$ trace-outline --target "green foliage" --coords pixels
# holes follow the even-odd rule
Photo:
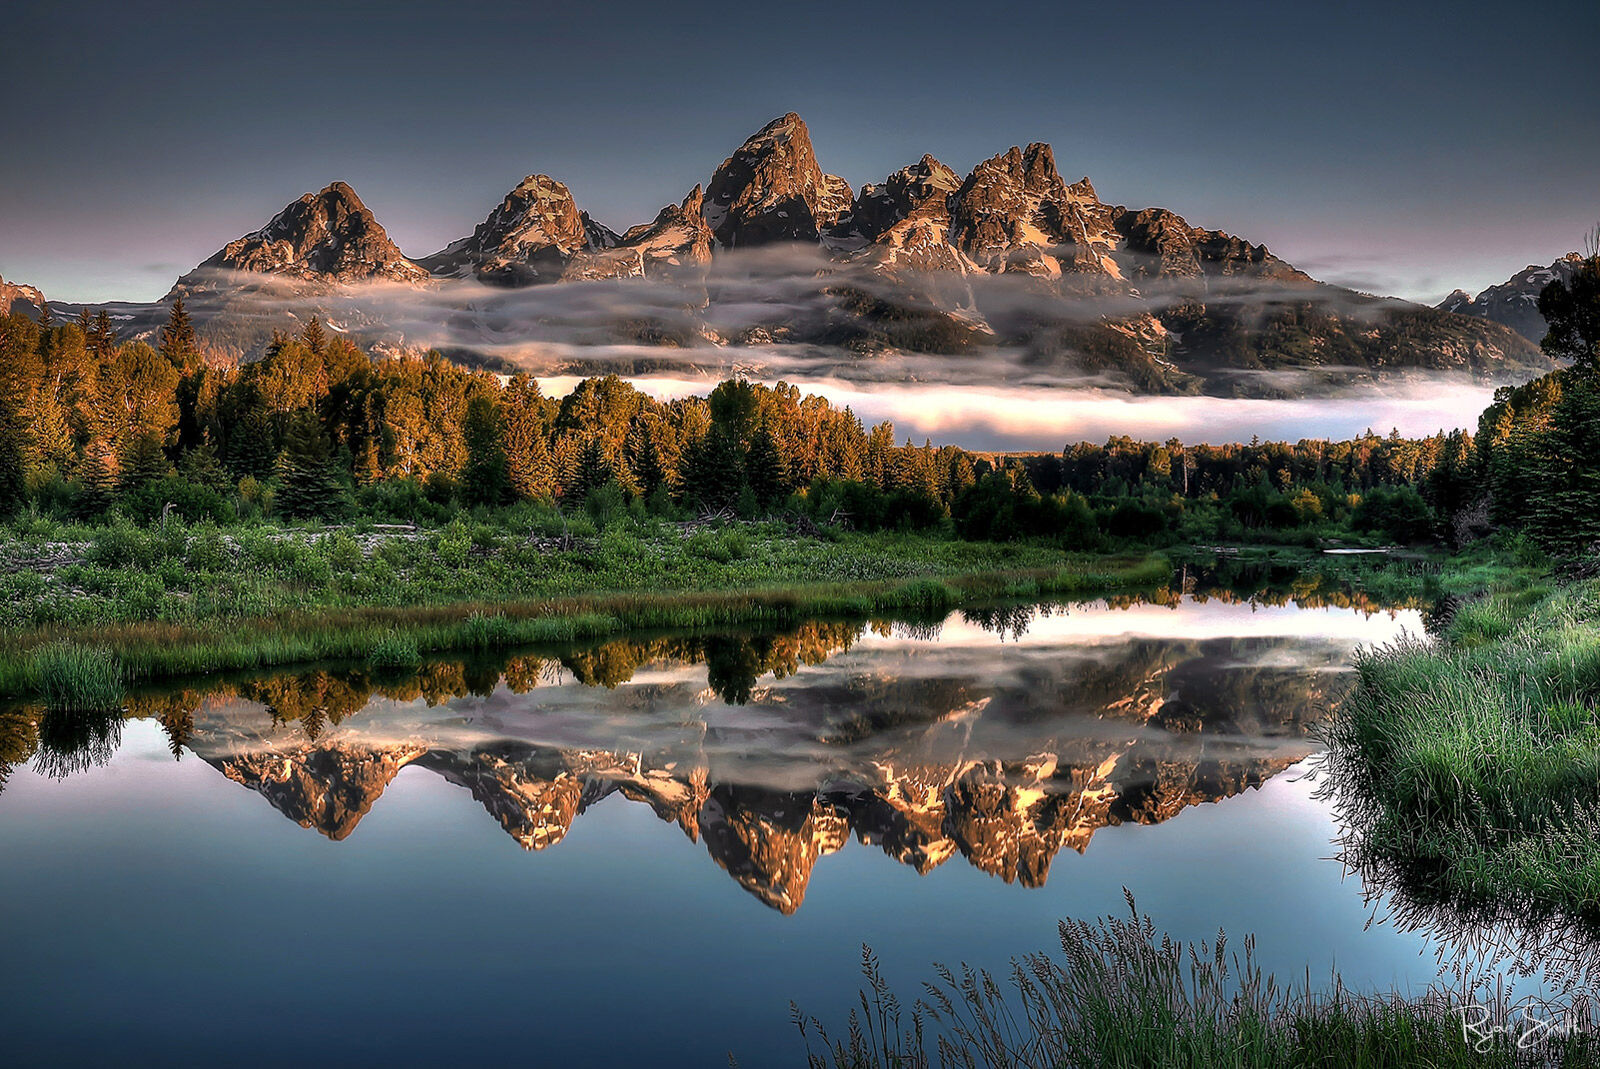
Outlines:
[[[399,631],[388,631],[379,635],[373,642],[367,656],[368,661],[374,668],[399,669],[414,668],[421,663],[421,656],[414,638]]]
[[[1400,873],[1413,894],[1519,923],[1552,916],[1600,926],[1600,677],[1600,582],[1586,580],[1554,592],[1535,584],[1464,605],[1455,612],[1441,644],[1408,640],[1361,655],[1357,683],[1329,730],[1331,768],[1356,832],[1355,860],[1378,871]]]
[[[1600,357],[1600,256],[1591,251],[1568,283],[1557,278],[1539,294],[1538,308],[1547,325],[1548,331],[1541,345],[1545,352],[1557,358],[1571,360],[1584,371],[1600,370],[1595,366]]]
[[[1487,978],[1473,976],[1457,990],[1436,987],[1414,996],[1357,994],[1334,975],[1324,990],[1277,979],[1255,963],[1253,937],[1232,952],[1225,932],[1213,942],[1184,943],[1162,936],[1129,896],[1128,917],[1061,921],[1059,955],[1037,952],[1012,961],[1006,977],[968,966],[936,966],[920,1000],[907,1007],[887,984],[871,948],[862,947],[862,974],[867,984],[838,1039],[821,1020],[793,1011],[809,1064],[820,1069],[926,1069],[930,1066],[1069,1066],[1096,1069],[1167,1066],[1200,1069],[1307,1069],[1330,1066],[1371,1069],[1394,1066],[1489,1069],[1593,1064],[1600,1042],[1581,1027],[1548,1031],[1520,1027],[1514,998]],[[1461,1025],[1468,1006],[1502,1027],[1471,1037]]]
[[[350,504],[348,492],[335,466],[331,445],[322,430],[315,414],[308,410],[295,413],[285,437],[283,450],[278,463],[278,487],[275,506],[284,516],[294,519],[320,518],[327,519],[337,518],[347,512]]]
[[[50,711],[76,713],[105,713],[120,710],[124,699],[122,671],[115,657],[106,649],[78,645],[66,642],[56,642],[39,648],[31,657],[31,668],[35,688]]]

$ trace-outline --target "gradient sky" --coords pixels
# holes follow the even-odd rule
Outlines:
[[[809,122],[821,164],[860,187],[930,151],[960,172],[1015,143],[1048,140],[1068,181],[1087,173],[1105,201],[1171,207],[1194,223],[1245,235],[1323,279],[1430,300],[1457,286],[1473,291],[1575,248],[1600,213],[1600,94],[1594,74],[1600,3],[1389,4],[972,2],[748,4],[572,3],[165,4],[14,0],[0,14],[0,89],[8,114],[8,146],[0,155],[0,274],[64,300],[155,299],[182,273],[298,196],[338,178],[351,182],[408,256],[424,256],[469,231],[524,174],[544,171],[568,183],[582,208],[619,231],[678,199],[766,120],[793,109]]]

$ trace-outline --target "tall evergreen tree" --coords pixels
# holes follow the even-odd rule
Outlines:
[[[313,353],[319,356],[323,355],[326,348],[327,341],[326,334],[319,317],[313,315],[301,333],[300,337],[305,346]]]
[[[510,482],[506,453],[503,446],[500,419],[496,404],[489,396],[477,395],[469,403],[461,427],[468,460],[462,472],[462,497],[468,504],[497,506],[505,503],[510,498]]]
[[[752,433],[744,461],[746,479],[758,505],[765,509],[784,499],[791,491],[789,467],[785,457],[769,427],[763,423]]]
[[[277,511],[290,518],[335,518],[345,512],[350,504],[348,491],[336,468],[332,446],[322,429],[315,413],[303,409],[291,418],[277,466],[279,481],[276,502]]]
[[[4,385],[0,382],[0,515],[8,515],[19,507],[24,497],[26,443],[21,416]]]
[[[161,329],[159,341],[160,352],[176,367],[184,367],[193,362],[198,352],[195,332],[181,293],[174,301],[165,324]]]
[[[161,438],[153,432],[145,432],[136,436],[125,451],[118,480],[118,489],[129,490],[158,481],[172,473],[172,467],[163,448]]]
[[[727,507],[735,503],[746,488],[741,449],[732,433],[722,426],[713,426],[712,430],[686,448],[680,474],[682,499],[697,507],[709,510]]]

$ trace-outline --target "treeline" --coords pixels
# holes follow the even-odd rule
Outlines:
[[[313,318],[297,335],[276,334],[263,359],[246,365],[206,358],[180,300],[155,343],[120,340],[106,314],[62,324],[13,315],[0,320],[0,507],[28,504],[50,515],[88,520],[116,511],[143,522],[174,512],[184,519],[371,517],[440,520],[459,510],[532,501],[667,514],[729,510],[745,517],[783,511],[863,529],[947,527],[971,540],[1047,536],[1086,547],[1113,540],[1241,537],[1263,532],[1313,532],[1343,523],[1400,541],[1426,538],[1470,488],[1473,440],[1460,432],[1417,440],[1367,435],[1352,441],[1200,446],[1113,439],[1104,446],[1074,445],[1058,456],[982,457],[959,448],[897,443],[891,423],[866,428],[852,412],[785,384],[769,387],[729,379],[702,398],[656,401],[615,376],[583,380],[566,398],[550,398],[525,374],[504,379],[439,357],[372,357]]]
[[[1480,418],[1474,472],[1476,496],[1469,501],[1482,523],[1525,531],[1547,549],[1565,555],[1600,548],[1600,254],[1599,228],[1591,238],[1591,253],[1569,281],[1555,280],[1542,291],[1538,305],[1550,329],[1541,345],[1551,356],[1570,361],[1568,366],[1521,386],[1500,389]]]

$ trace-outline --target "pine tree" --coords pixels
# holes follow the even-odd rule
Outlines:
[[[167,320],[160,333],[159,351],[176,367],[184,367],[193,361],[197,354],[196,338],[191,319],[186,309],[183,298],[180,294],[174,301]]]
[[[462,496],[469,504],[497,506],[505,503],[510,495],[510,480],[497,407],[491,397],[480,395],[469,401],[462,425],[463,440],[468,460],[462,472]]]
[[[625,445],[625,455],[628,469],[634,483],[641,496],[648,497],[666,484],[667,476],[660,452],[648,425],[642,419],[636,418],[631,422]]]
[[[760,509],[767,509],[785,498],[792,489],[788,464],[783,453],[769,428],[764,423],[753,432],[744,461],[744,468],[748,485]]]
[[[323,432],[315,413],[303,409],[291,418],[277,467],[279,482],[276,502],[278,510],[288,518],[336,518],[349,507],[348,491],[336,468],[331,444]]]
[[[172,474],[172,468],[158,435],[147,432],[136,436],[124,455],[117,488],[125,491],[150,484]]]
[[[274,453],[270,423],[260,408],[250,408],[232,429],[227,441],[227,466],[233,475],[240,478],[247,476],[262,479],[272,471]]]
[[[116,472],[102,444],[92,443],[86,448],[78,473],[78,491],[73,509],[79,518],[87,518],[98,515],[109,507],[116,484]]]
[[[116,344],[116,333],[109,315],[103,308],[97,315],[90,338],[91,347],[97,358],[103,361],[110,358]]]
[[[189,483],[219,492],[225,492],[231,489],[231,481],[226,470],[221,463],[212,442],[208,439],[183,454],[179,464],[179,473]]]
[[[735,503],[746,486],[740,449],[732,434],[722,427],[716,426],[686,449],[680,475],[681,482],[680,493],[683,499],[696,507],[707,510],[725,508]]]
[[[579,454],[575,473],[568,491],[570,498],[581,501],[611,481],[615,475],[615,469],[606,453],[604,443],[598,434],[591,433],[584,442]]]
[[[14,404],[4,391],[0,391],[0,515],[7,515],[19,508],[24,495],[24,469],[26,450],[25,434],[21,417]]]
[[[301,333],[300,339],[311,352],[319,356],[323,355],[326,345],[326,335],[319,318],[314,314]]]

